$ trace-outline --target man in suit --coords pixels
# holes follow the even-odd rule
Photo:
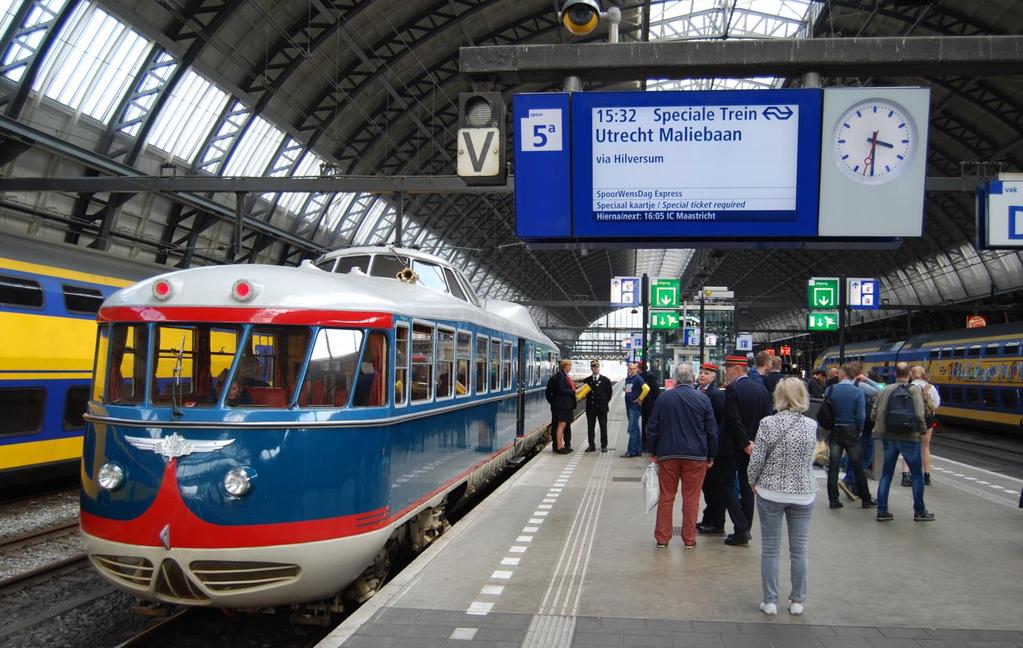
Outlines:
[[[717,485],[709,471],[702,483],[702,490],[706,504],[701,522],[697,524],[697,531],[702,534],[711,535],[723,535],[725,508],[724,503],[718,492]],[[717,429],[721,429],[725,403],[725,393],[717,387],[718,368],[714,363],[705,362],[700,365],[698,380],[698,389],[710,399]]]
[[[640,361],[638,364],[640,375],[649,388],[649,393],[641,401],[641,440],[645,448],[646,442],[646,431],[649,418],[653,410],[654,404],[661,391],[659,376],[654,372],[649,370],[645,361]]]
[[[725,403],[718,461],[728,464],[719,475],[718,490],[724,501],[734,527],[733,534],[726,537],[725,545],[748,545],[754,510],[754,496],[748,480],[747,471],[759,423],[772,409],[767,389],[746,375],[747,364],[745,355],[730,355],[725,358],[727,386],[725,390]],[[730,474],[738,473],[739,491],[737,498]]]
[[[590,363],[592,375],[582,381],[590,388],[586,396],[586,409],[588,440],[588,446],[585,452],[592,452],[596,451],[595,440],[595,424],[600,422],[601,452],[607,452],[607,418],[610,400],[612,396],[612,384],[610,379],[600,374],[600,364],[598,360],[594,360]]]

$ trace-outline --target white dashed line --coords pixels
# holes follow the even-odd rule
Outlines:
[[[965,479],[972,481],[976,481],[978,480],[974,477],[966,476]]]
[[[552,487],[550,490],[550,492],[554,492],[558,493],[562,492],[563,489],[559,487]]]
[[[547,498],[542,500],[542,503],[547,504],[552,504],[556,502],[556,499],[551,498]]]
[[[990,483],[991,482],[981,480],[977,480],[977,483],[980,484],[985,485],[989,485]]]
[[[511,554],[512,553],[525,553],[529,547],[524,546],[520,546],[516,545],[517,546],[511,546],[509,550]]]
[[[1002,486],[995,484],[990,484],[990,487],[994,489],[1002,489]]]
[[[1004,492],[1012,494],[1015,494],[1016,492],[1015,490],[1011,489],[1004,489]]]
[[[538,509],[543,510],[548,510],[552,508],[552,504],[542,504],[538,506]]]
[[[532,542],[533,537],[528,535],[521,535],[516,538],[515,542],[523,542],[527,543]]]
[[[509,570],[497,570],[492,573],[491,578],[498,580],[506,580],[511,579],[514,572]]]
[[[533,511],[533,515],[539,517],[545,517],[549,515],[549,512],[544,510]]]
[[[506,557],[502,559],[500,564],[503,566],[518,566],[520,562],[520,558]]]
[[[532,518],[529,520],[529,524],[542,524],[544,520],[542,519],[536,518]]]
[[[504,585],[486,585],[481,589],[481,594],[486,595],[498,596],[502,595],[504,589]]]
[[[522,529],[522,533],[536,533],[539,531],[539,527],[531,526],[527,526]]]
[[[466,611],[467,614],[474,615],[487,615],[492,609],[495,603],[489,602],[479,602],[473,601]]]
[[[471,641],[475,638],[478,628],[456,627],[449,638],[452,640],[462,640]]]

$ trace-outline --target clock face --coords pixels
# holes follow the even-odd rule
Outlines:
[[[854,106],[842,116],[836,126],[834,140],[837,162],[840,168],[855,181],[867,184],[882,184],[895,179],[905,170],[916,148],[915,129],[906,111],[895,103],[884,100],[867,100]]]

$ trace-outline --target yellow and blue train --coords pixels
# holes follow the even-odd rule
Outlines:
[[[889,383],[894,382],[895,363],[903,361],[925,367],[941,398],[939,417],[957,422],[1018,432],[1023,428],[1023,323],[1008,323],[976,329],[963,329],[918,335],[905,340],[878,340],[847,345],[845,351],[846,361],[861,361],[865,370],[874,370]],[[838,346],[832,346],[825,350],[818,358],[816,367],[838,366]]]
[[[100,257],[4,236],[0,238],[0,330],[4,335],[0,350],[0,488],[77,474],[85,425],[83,417],[89,399],[97,331],[96,314],[103,300],[141,275],[152,274],[126,263],[120,278],[106,274],[117,267],[115,263]],[[87,271],[92,267],[105,274]]]

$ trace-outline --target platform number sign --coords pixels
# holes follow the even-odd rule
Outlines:
[[[545,109],[530,109],[527,116],[520,118],[521,143],[522,152],[563,151],[563,111],[558,108],[547,108]]]
[[[610,297],[611,306],[618,307],[626,307],[639,306],[641,303],[641,281],[639,277],[616,277],[611,278]]]
[[[878,300],[879,284],[878,280],[870,278],[849,278],[847,285],[848,305],[850,309],[867,310],[875,310],[879,308]]]
[[[808,280],[808,305],[810,309],[833,309],[838,307],[839,301],[839,279],[835,277],[813,277]]]

